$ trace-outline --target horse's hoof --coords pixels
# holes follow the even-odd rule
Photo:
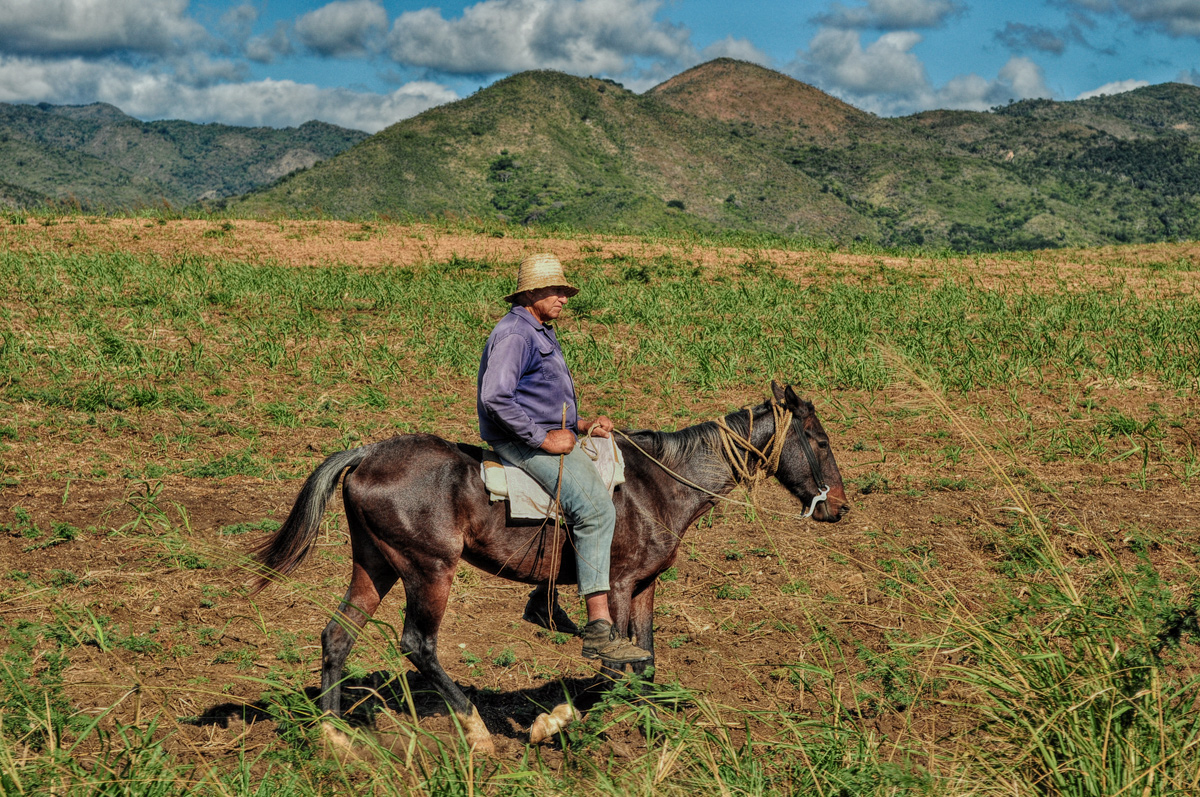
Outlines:
[[[352,751],[354,746],[349,736],[329,722],[321,722],[320,728],[322,738],[327,746],[334,750],[346,752]]]
[[[329,722],[321,722],[321,736],[327,753],[343,762],[358,761],[368,761],[374,758],[370,748],[354,741],[352,737]]]
[[[471,716],[456,715],[463,728],[468,748],[472,753],[484,755],[490,757],[495,757],[496,753],[493,740],[477,709],[473,707]]]
[[[540,744],[552,737],[574,721],[579,721],[583,718],[572,705],[564,703],[557,706],[549,714],[543,713],[536,718],[530,730],[530,743],[535,744]]]

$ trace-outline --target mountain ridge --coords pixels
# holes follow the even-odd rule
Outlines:
[[[0,160],[11,166],[4,180],[21,191],[0,191],[0,201],[13,205],[30,205],[30,197],[39,197],[41,202],[65,201],[100,210],[130,209],[166,203],[181,207],[201,201],[243,193],[300,168],[306,168],[359,142],[368,135],[313,120],[294,128],[253,128],[172,120],[143,122],[106,103],[61,106],[0,103]]]

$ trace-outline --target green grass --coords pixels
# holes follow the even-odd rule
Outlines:
[[[504,309],[497,298],[511,288],[511,264],[443,262],[365,272],[342,266],[300,269],[189,256],[166,260],[118,254],[36,255],[0,253],[0,277],[8,287],[7,320],[19,333],[2,339],[0,366],[7,375],[0,402],[38,406],[45,417],[67,418],[80,442],[133,432],[150,416],[170,418],[183,432],[161,444],[182,454],[134,478],[183,473],[197,477],[294,475],[308,465],[255,444],[262,430],[335,429],[345,446],[372,429],[349,426],[345,409],[358,406],[405,430],[436,428],[446,413],[431,396],[416,407],[403,389],[409,374],[469,384],[477,366],[479,344]],[[1076,290],[983,289],[951,269],[931,285],[929,273],[880,268],[877,275],[828,271],[825,278],[806,285],[757,267],[737,276],[709,275],[683,255],[619,266],[597,253],[576,264],[583,293],[570,304],[562,338],[581,383],[599,386],[598,401],[610,400],[618,385],[650,376],[701,395],[761,383],[771,374],[822,393],[880,390],[897,377],[888,357],[905,357],[954,392],[1141,380],[1188,392],[1200,384],[1200,302],[1191,294],[1139,295],[1122,286]],[[1026,442],[1054,457],[1069,453],[1103,458],[1155,443],[1167,418],[1130,416],[1092,412],[1093,425],[1031,430]],[[224,444],[218,454],[192,452],[190,442],[216,433]],[[968,489],[971,483],[941,476],[929,489]],[[37,432],[8,424],[8,442]]]

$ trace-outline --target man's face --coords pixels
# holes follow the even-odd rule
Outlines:
[[[542,324],[557,319],[568,301],[566,290],[560,287],[546,287],[533,292],[532,301],[528,308],[532,315]]]

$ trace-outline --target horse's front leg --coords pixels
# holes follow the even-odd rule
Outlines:
[[[613,626],[617,633],[626,637],[632,639],[630,622],[631,614],[631,588],[629,584],[613,582],[608,595],[608,604]],[[614,680],[623,676],[626,665],[601,659],[601,676]]]
[[[651,668],[651,681],[653,677],[654,656],[653,629],[653,609],[657,578],[639,592],[633,595],[630,604],[629,633],[635,644],[651,654],[650,660],[632,664],[631,669],[634,674],[644,676],[648,668]]]

